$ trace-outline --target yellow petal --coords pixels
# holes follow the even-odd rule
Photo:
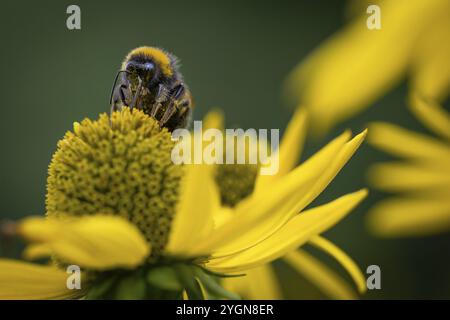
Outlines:
[[[335,156],[334,160],[330,165],[324,172],[310,189],[305,197],[304,201],[305,207],[315,199],[331,182],[350,159],[361,145],[367,135],[367,128],[363,132],[357,135],[351,140],[345,144],[341,150]]]
[[[435,99],[438,101],[443,101],[450,91],[450,41],[447,40],[450,39],[450,2],[446,1],[447,5],[446,9],[441,11],[439,15],[434,20],[426,29],[418,41],[414,49],[414,58],[412,62],[412,89],[427,97]]]
[[[283,258],[290,266],[307,279],[326,295],[333,299],[344,300],[353,300],[358,298],[355,293],[347,283],[337,274],[311,255],[302,250],[298,250],[290,252]]]
[[[300,187],[299,183],[309,174],[304,173],[304,177],[295,175],[298,173],[295,169],[283,179],[279,181],[279,185],[267,188],[266,193],[262,192],[263,198],[254,197],[254,204],[250,207],[238,207],[236,211],[236,215],[241,218],[230,222],[228,225],[234,225],[237,221],[240,225],[233,227],[234,237],[229,236],[229,240],[223,247],[217,248],[214,257],[228,255],[241,251],[262,241],[277,231],[291,218],[301,211],[317,197],[327,186],[342,168],[358,148],[366,136],[365,130],[343,146],[339,152],[333,154],[332,162],[325,168],[316,171],[316,177],[306,186]],[[255,220],[244,229],[243,221],[245,216],[251,218],[259,215],[259,218]],[[339,139],[346,139],[345,134]],[[254,215],[250,215],[252,211],[250,210],[254,210]],[[311,164],[304,164],[305,168]],[[242,230],[239,234],[236,230]],[[212,246],[212,241],[208,243]],[[264,216],[267,220],[263,219]]]
[[[245,276],[237,277],[228,277],[223,279],[223,287],[229,291],[236,293],[244,299],[257,300],[277,300],[282,299],[281,289],[274,270],[269,264],[267,264],[256,268],[245,271]]]
[[[256,180],[255,191],[268,186],[275,180],[290,172],[296,165],[300,158],[304,143],[306,132],[306,124],[307,116],[305,108],[299,108],[294,115],[288,125],[282,139],[280,146],[275,155],[270,158],[279,156],[279,170],[277,174],[273,175],[259,175]]]
[[[215,230],[213,235],[206,241],[200,244],[199,250],[205,252],[212,252],[221,248],[215,255],[226,255],[230,253],[242,250],[253,245],[262,238],[267,237],[267,232],[273,232],[277,230],[273,228],[275,224],[279,227],[301,210],[299,205],[307,191],[311,187],[326,168],[334,160],[335,156],[344,145],[349,137],[349,133],[345,132],[326,146],[307,161],[271,186],[261,190],[239,204],[235,210],[235,215],[239,219],[232,219]]]
[[[51,252],[64,261],[84,267],[98,269],[108,269],[121,267],[126,268],[133,268],[139,265],[146,259],[150,252],[150,246],[136,227],[121,217],[101,215],[94,215],[64,220],[60,219],[48,219],[36,217],[25,219],[19,226],[19,233],[28,240],[38,242],[24,253],[31,258],[41,257],[46,252]]]
[[[320,134],[325,132],[336,123],[354,115],[361,111],[401,80],[410,63],[415,44],[420,34],[435,16],[447,8],[446,1],[397,0],[381,2],[382,26],[380,30],[368,30],[366,22],[368,16],[366,12],[323,44],[295,69],[289,79],[287,89],[292,97],[296,97],[296,102],[309,107],[312,123],[311,129]]]
[[[52,251],[51,247],[50,247],[46,244],[31,244],[26,247],[22,254],[25,259],[30,260],[34,260],[51,256],[53,252]]]
[[[357,264],[344,252],[338,247],[334,244],[326,239],[320,236],[315,236],[309,240],[309,244],[310,244],[322,250],[330,255],[336,259],[344,268],[349,274],[352,278],[356,285],[360,294],[366,292],[366,281],[364,276]]]
[[[428,165],[421,165],[399,162],[390,162],[373,165],[368,172],[368,178],[371,184],[372,185],[382,190],[398,192],[399,191],[427,190],[434,189],[439,189],[446,186],[450,187],[450,168],[446,168]],[[450,158],[448,160],[450,163]]]
[[[168,244],[165,250],[170,254],[187,256],[196,253],[194,249],[199,245],[199,241],[210,234],[213,228],[213,218],[220,207],[220,197],[212,176],[212,166],[204,165],[188,165],[181,188],[180,200],[177,207],[177,211],[172,225]]]
[[[438,104],[428,99],[421,98],[418,94],[413,93],[410,98],[410,107],[412,111],[419,120],[426,126],[437,134],[441,136],[446,139],[450,139],[450,115]],[[450,78],[449,81],[450,84]]]
[[[233,209],[229,207],[222,207],[215,213],[214,218],[214,223],[215,227],[219,227],[228,222],[234,217],[235,217]]]
[[[212,128],[216,129],[223,130],[224,126],[224,118],[223,113],[219,110],[214,110],[207,113],[203,120],[203,128],[204,130]]]
[[[435,139],[429,137],[391,124],[379,122],[380,123],[372,123],[369,127],[370,135],[369,133],[368,142],[372,145],[382,150],[397,156],[406,158],[417,161],[428,162],[435,164],[440,163],[445,166],[448,164],[448,159],[450,159],[450,147],[447,145]]]
[[[6,259],[0,259],[0,300],[5,299],[21,300],[24,299],[62,299],[75,297],[80,295],[81,291],[76,289],[72,290],[68,289],[66,284],[69,274],[53,266],[45,266]],[[83,290],[83,282],[82,287]]]
[[[344,196],[327,204],[306,211],[296,216],[292,219],[269,238],[255,246],[242,252],[229,257],[215,259],[208,261],[208,268],[220,272],[238,272],[267,263],[281,257],[287,253],[294,250],[308,241],[313,237],[329,229],[339,221],[353,209],[367,194],[367,190],[363,190]]]
[[[388,237],[417,236],[434,234],[444,231],[450,230],[450,201],[446,198],[439,200],[434,199],[408,198],[393,198],[379,202],[373,207],[368,214],[368,225],[370,230],[379,236]]]
[[[229,241],[226,245],[218,249],[214,256],[229,255],[247,248],[260,242],[279,230],[287,221],[302,210],[316,198],[328,185],[347,162],[359,147],[367,134],[367,129],[343,146],[340,151],[333,153],[331,162],[325,167],[320,169],[316,168],[319,175],[310,180],[312,182],[296,190],[292,187],[290,196],[285,198],[279,198],[278,207],[267,206],[268,196],[258,200],[262,206],[261,210],[266,210],[270,209],[272,212],[267,221],[259,220],[260,227],[253,225],[251,229],[236,236],[234,240]],[[275,197],[279,196],[273,191],[284,187],[283,185],[279,187],[275,186],[267,187],[267,192]],[[290,174],[282,183],[286,183],[289,187],[290,182],[287,178],[294,178],[298,181],[301,181],[301,177]],[[249,209],[244,207],[242,212],[237,211],[236,215],[240,217],[246,214]],[[303,169],[307,168],[309,163],[305,163]],[[259,208],[256,204],[253,208]],[[314,170],[310,167],[309,170]]]

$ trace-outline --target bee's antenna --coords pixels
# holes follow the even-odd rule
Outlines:
[[[112,103],[112,99],[114,92],[114,90],[116,86],[117,80],[120,74],[122,73],[126,73],[130,74],[130,72],[126,70],[119,70],[116,75],[115,78],[112,88],[110,96],[110,106]]]

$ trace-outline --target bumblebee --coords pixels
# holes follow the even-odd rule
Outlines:
[[[113,86],[110,99],[111,108],[111,112],[119,110],[125,106],[131,108],[137,108],[158,121],[161,127],[165,127],[171,132],[178,128],[186,128],[190,124],[193,105],[191,93],[189,89],[184,82],[182,75],[179,71],[178,59],[173,55],[159,48],[153,47],[140,47],[131,51],[126,57],[121,67],[116,76]]]

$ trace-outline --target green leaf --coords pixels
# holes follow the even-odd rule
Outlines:
[[[95,300],[108,298],[107,297],[108,292],[114,284],[116,280],[117,277],[113,276],[104,279],[93,284],[89,289],[88,293],[87,293],[85,298],[89,300]]]
[[[186,291],[189,300],[205,300],[205,297],[201,288],[195,276],[195,272],[192,267],[183,264],[179,264],[174,267],[176,271],[178,278],[182,284],[183,287]]]
[[[151,285],[157,287],[161,289],[173,291],[179,291],[183,289],[182,285],[180,282],[174,269],[170,267],[165,266],[163,267],[159,267],[151,269],[147,274],[147,282]]]
[[[221,297],[228,299],[234,300],[238,300],[242,299],[236,294],[226,290],[213,278],[205,273],[202,269],[197,269],[196,272],[197,277],[198,277],[202,284],[205,288],[212,296]]]
[[[145,298],[146,291],[146,287],[145,280],[140,276],[133,275],[122,279],[119,283],[116,292],[116,298],[122,300],[137,300]]]

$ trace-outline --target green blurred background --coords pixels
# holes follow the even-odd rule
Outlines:
[[[0,161],[0,218],[17,218],[44,212],[46,170],[57,142],[72,125],[85,117],[96,118],[98,114],[109,110],[108,101],[113,78],[127,52],[138,45],[154,45],[163,47],[180,57],[184,76],[196,99],[195,119],[200,119],[210,108],[218,106],[225,110],[228,127],[284,128],[292,112],[283,103],[281,97],[282,82],[288,73],[309,51],[344,24],[344,1],[191,1],[84,1],[47,1],[12,1],[2,3],[1,36],[1,85],[2,111],[0,119],[0,138],[2,149]],[[368,208],[384,195],[372,190],[369,198],[355,211],[326,235],[350,254],[363,269],[372,264],[380,265],[382,273],[382,289],[370,291],[365,295],[365,299],[450,298],[450,234],[425,238],[382,240],[369,235],[365,228],[364,217]],[[310,155],[346,127],[359,131],[371,120],[387,120],[421,131],[421,127],[405,108],[406,85],[402,84],[376,103],[374,107],[337,128],[323,140],[309,140],[305,156]],[[369,165],[386,157],[365,144],[319,199],[320,203],[365,186],[365,172]],[[284,289],[288,298],[324,298],[319,291],[278,262],[277,269],[284,280]],[[66,7],[74,3],[81,7],[82,30],[69,31],[66,27]],[[326,256],[316,253],[332,266],[337,265]]]

